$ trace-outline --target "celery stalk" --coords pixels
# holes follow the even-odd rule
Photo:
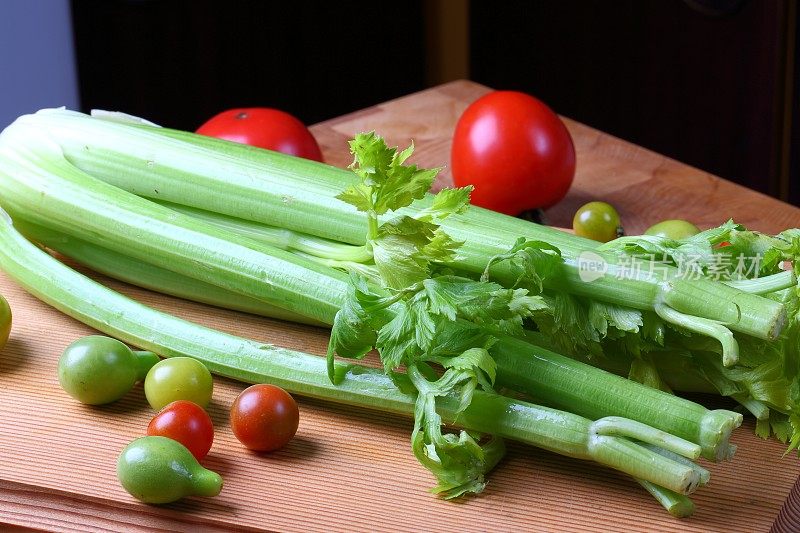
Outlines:
[[[169,271],[304,315],[316,321],[330,324],[343,301],[346,285],[344,274],[301,257],[253,240],[236,236],[212,225],[145,200],[91,177],[62,158],[60,146],[41,140],[41,131],[26,119],[0,134],[0,154],[6,159],[0,171],[0,193],[5,207],[21,220],[57,228],[72,236]],[[611,394],[576,399],[570,410],[607,411],[605,415],[626,415],[641,396],[650,394],[650,389],[581,364],[581,372],[588,376],[599,376],[598,388]],[[536,369],[526,369],[527,361],[539,361],[524,351],[514,355],[522,362],[505,360],[500,370],[501,382],[515,383],[522,390],[536,394],[548,388],[536,382]],[[672,426],[669,418],[655,414],[663,407],[685,412],[683,400],[669,396],[642,403],[639,421],[669,432],[686,430]],[[730,429],[738,424],[736,416],[730,413],[718,422],[720,439],[702,441],[702,435],[691,435],[703,448],[704,455],[715,458],[727,456],[726,445]],[[566,364],[567,359],[550,352],[554,366]],[[161,130],[149,128],[141,131],[157,137]],[[120,166],[131,160],[117,157],[113,161]],[[230,161],[230,172],[236,172],[236,161]],[[138,132],[139,128],[122,125],[128,131]],[[89,118],[90,123],[112,124]],[[144,166],[150,168],[163,167],[162,163]],[[185,191],[190,197],[203,196]],[[142,140],[134,138],[131,147]],[[702,417],[692,419],[701,425]],[[151,149],[158,150],[160,146],[157,142]],[[206,161],[197,168],[206,168]]]
[[[701,445],[704,458],[717,461],[729,457],[729,439],[733,429],[741,424],[742,418],[740,414],[722,410],[710,411],[697,404],[616,376],[518,339],[504,338],[492,350],[498,365],[498,385],[530,393],[543,403],[594,419],[615,415],[634,419]],[[179,296],[232,309],[239,296],[225,291],[209,291],[207,284],[135,261],[122,254],[112,252],[59,231],[46,228],[19,218],[16,223],[25,234],[48,247],[58,251],[93,269],[138,285],[168,293],[175,293],[175,287],[186,287]],[[275,317],[272,306],[252,299],[248,312]],[[329,292],[331,307],[342,306],[343,293]],[[333,314],[324,319],[329,326],[333,321]]]
[[[50,249],[61,253],[101,274],[141,287],[173,296],[219,307],[277,319],[324,327],[326,324],[248,296],[231,292],[212,284],[196,280],[104,248],[40,225],[28,222],[18,217],[14,223],[15,228],[29,239]]]
[[[399,390],[393,380],[381,372],[356,365],[336,364],[336,372],[348,376],[339,386],[328,381],[323,358],[239,338],[191,323],[145,306],[110,290],[72,270],[30,243],[15,230],[8,215],[0,211],[0,264],[5,272],[32,294],[65,313],[105,333],[162,356],[189,356],[199,359],[217,374],[252,383],[271,382],[294,393],[362,407],[406,415],[414,413],[414,397]],[[593,460],[681,494],[690,494],[702,481],[695,469],[637,444],[632,439],[648,439],[654,431],[613,420],[592,422],[582,417],[493,394],[476,391],[472,403],[462,412],[459,407],[460,398],[446,397],[436,404],[445,421],[469,429],[511,438],[571,457]],[[700,452],[681,439],[669,437],[672,446],[695,456]]]
[[[47,110],[21,118],[7,130],[32,125],[58,143],[66,158],[84,171],[140,196],[181,204],[349,244],[364,244],[367,216],[335,198],[338,193],[356,181],[352,173],[322,164],[175,130],[98,119],[67,111]],[[463,215],[451,216],[441,226],[452,238],[466,242],[459,251],[458,268],[480,274],[490,257],[506,251],[518,237],[547,241],[560,249],[565,259],[562,274],[545,283],[559,290],[645,311],[663,302],[684,315],[722,322],[729,329],[764,339],[774,339],[783,327],[786,312],[779,303],[705,280],[681,280],[675,268],[664,268],[665,280],[649,272],[624,273],[615,254],[596,251],[596,243],[549,228],[474,207]],[[587,283],[580,278],[579,257],[587,250],[597,254],[609,265],[608,275]],[[413,214],[430,207],[430,197],[398,212]],[[501,279],[508,279],[501,267],[495,274]]]
[[[26,220],[43,225],[69,228],[73,235],[144,262],[271,303],[291,312],[302,314],[313,320],[324,322],[339,309],[328,297],[331,292],[339,294],[346,290],[347,276],[280,249],[245,239],[232,239],[229,233],[128,193],[89,176],[62,158],[56,144],[38,142],[35,131],[30,131],[10,142],[5,130],[0,137],[0,156],[4,160],[0,170],[0,191],[3,207],[12,214],[23,213]],[[49,193],[56,188],[59,194]]]

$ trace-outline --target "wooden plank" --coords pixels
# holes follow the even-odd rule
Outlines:
[[[152,415],[140,387],[112,406],[89,407],[76,404],[59,389],[56,373],[57,358],[67,343],[93,331],[26,294],[6,277],[0,274],[0,292],[7,297],[15,314],[12,335],[0,361],[0,522],[48,530],[119,531],[144,530],[251,529],[290,531],[489,531],[766,531],[800,472],[795,456],[782,457],[783,445],[754,437],[751,421],[732,438],[739,448],[735,462],[710,466],[713,482],[693,497],[699,509],[694,517],[680,521],[669,516],[631,479],[593,464],[564,458],[534,448],[512,444],[507,457],[493,473],[485,494],[456,503],[442,501],[427,493],[433,478],[417,464],[409,449],[410,420],[300,398],[301,424],[296,438],[285,449],[269,455],[244,451],[231,435],[226,417],[230,404],[244,385],[217,378],[210,413],[217,429],[215,445],[204,464],[222,474],[226,484],[220,496],[212,499],[191,499],[161,507],[141,505],[124,492],[115,479],[115,460],[127,442],[143,434]],[[638,231],[657,219],[679,214],[707,226],[733,216],[750,226],[773,231],[800,223],[800,211],[568,120],[578,150],[579,168],[574,188],[565,202],[548,212],[554,222],[567,226],[575,206],[591,198],[607,199],[619,207],[629,228]],[[356,131],[376,129],[398,145],[416,141],[419,164],[437,166],[447,163],[452,126],[465,106],[488,89],[474,83],[456,82],[314,126],[328,162],[342,166],[349,163],[345,141]],[[174,299],[97,277],[106,284],[152,306],[228,332],[318,354],[325,353],[327,330],[278,322]],[[446,170],[439,185],[450,178]]]

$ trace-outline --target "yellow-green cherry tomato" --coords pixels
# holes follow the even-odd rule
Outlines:
[[[174,401],[183,400],[190,401],[204,408],[209,404],[213,390],[213,384],[211,375],[207,368],[198,360],[187,357],[174,357],[160,361],[154,366],[147,375],[144,386],[146,398],[153,409],[159,410]]]
[[[59,361],[58,368],[59,381],[63,389],[71,396],[82,403],[93,405],[98,405],[112,402],[124,396],[134,385],[137,381],[141,381],[159,359],[156,355],[150,352],[133,351],[122,342],[109,337],[94,335],[76,340],[65,349]]]
[[[124,489],[136,498],[146,503],[161,504],[173,502],[187,496],[217,496],[222,488],[222,478],[216,473],[201,466],[187,448],[178,442],[169,438],[160,436],[148,436],[134,440],[121,453],[117,462],[117,476]]]
[[[9,337],[11,328],[12,316],[10,307],[6,299],[0,295],[0,351],[5,345]]]
[[[700,232],[699,228],[686,220],[676,219],[661,221],[646,230],[645,235],[654,236],[659,236],[674,240],[678,240],[693,236]]]
[[[594,201],[586,204],[579,208],[573,219],[573,229],[576,235],[602,242],[607,242],[623,235],[619,214],[614,207],[604,202]]]

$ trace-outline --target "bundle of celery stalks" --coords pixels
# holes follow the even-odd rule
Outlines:
[[[735,456],[728,437],[743,422],[740,412],[709,409],[674,395],[672,391],[712,392],[730,397],[757,419],[756,432],[765,438],[773,434],[794,450],[800,441],[800,414],[797,265],[800,231],[792,229],[771,237],[729,222],[679,242],[659,237],[625,237],[603,244],[468,205],[470,189],[445,189],[432,196],[429,191],[437,172],[407,163],[413,148],[398,152],[373,133],[358,134],[350,143],[354,163],[346,170],[256,148],[164,128],[120,113],[83,114],[52,108],[19,118],[0,134],[0,205],[7,215],[0,224],[0,268],[42,301],[109,335],[165,357],[181,355],[201,359],[213,373],[252,383],[273,382],[293,393],[413,416],[412,451],[438,482],[433,490],[448,498],[479,492],[504,452],[503,439],[513,439],[571,457],[592,460],[631,475],[672,514],[686,517],[694,508],[687,495],[709,481],[709,473],[694,460],[725,461]],[[328,356],[323,358],[235,337],[154,310],[110,290],[61,263],[48,252],[55,251],[111,277],[176,296],[266,316],[333,327]],[[369,368],[356,362],[376,348],[384,369]],[[586,255],[603,269],[586,276]],[[654,262],[659,268],[630,268],[634,262]]]

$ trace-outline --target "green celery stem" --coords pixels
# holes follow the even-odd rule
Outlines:
[[[616,436],[622,436],[635,439],[649,445],[658,447],[678,455],[692,459],[697,459],[701,453],[701,446],[638,422],[626,418],[609,416],[596,421],[592,425],[592,429],[597,435]]]
[[[679,278],[663,283],[661,292],[663,302],[678,312],[720,322],[725,326],[736,331],[767,340],[775,340],[782,330],[787,318],[785,308],[778,303],[756,294],[748,293],[727,285],[704,279],[692,280]],[[762,326],[766,321],[768,325],[766,333],[762,332]]]
[[[5,159],[0,171],[0,190],[3,206],[13,217],[23,213],[25,219],[36,224],[62,229],[69,234],[141,261],[277,305],[294,313],[306,314],[312,320],[323,321],[339,310],[326,296],[331,293],[343,294],[347,286],[346,275],[279,249],[247,239],[236,239],[229,233],[109,185],[80,171],[54,153],[31,153],[20,140],[17,145],[3,137],[8,144],[0,146],[0,155]],[[54,188],[59,190],[58,196],[49,192]]]
[[[732,280],[724,281],[725,284],[748,293],[755,294],[765,294],[794,287],[797,285],[797,278],[793,271],[789,270],[775,274],[752,279]]]
[[[686,314],[679,312],[667,305],[660,303],[656,303],[655,310],[658,316],[666,322],[683,328],[689,331],[716,339],[720,342],[722,350],[722,360],[724,366],[729,367],[738,363],[739,355],[738,343],[733,334],[728,328],[715,321]]]
[[[15,218],[14,227],[29,239],[60,253],[97,272],[116,279],[151,290],[181,298],[224,308],[282,320],[324,327],[325,323],[248,296],[234,293],[212,284],[199,281],[127,256],[41,225],[28,222],[19,216]]]
[[[644,488],[673,516],[677,518],[683,518],[691,516],[694,512],[695,506],[691,499],[684,495],[659,486],[648,481],[637,479],[637,482]]]
[[[741,424],[743,418],[741,414],[725,410],[709,410],[700,405],[659,390],[647,387],[600,369],[595,368],[516,338],[503,338],[491,349],[498,366],[497,384],[519,391],[531,391],[537,400],[559,409],[565,409],[593,420],[607,416],[619,416],[640,421],[701,446],[703,457],[717,462],[726,458],[729,438],[733,430]]]
[[[219,214],[178,204],[154,200],[160,204],[171,209],[197,218],[223,229],[227,229],[245,237],[277,247],[284,250],[294,250],[317,257],[338,261],[366,262],[371,260],[372,256],[364,246],[356,246],[332,241],[318,237],[299,233],[282,228],[277,228],[239,218]]]

